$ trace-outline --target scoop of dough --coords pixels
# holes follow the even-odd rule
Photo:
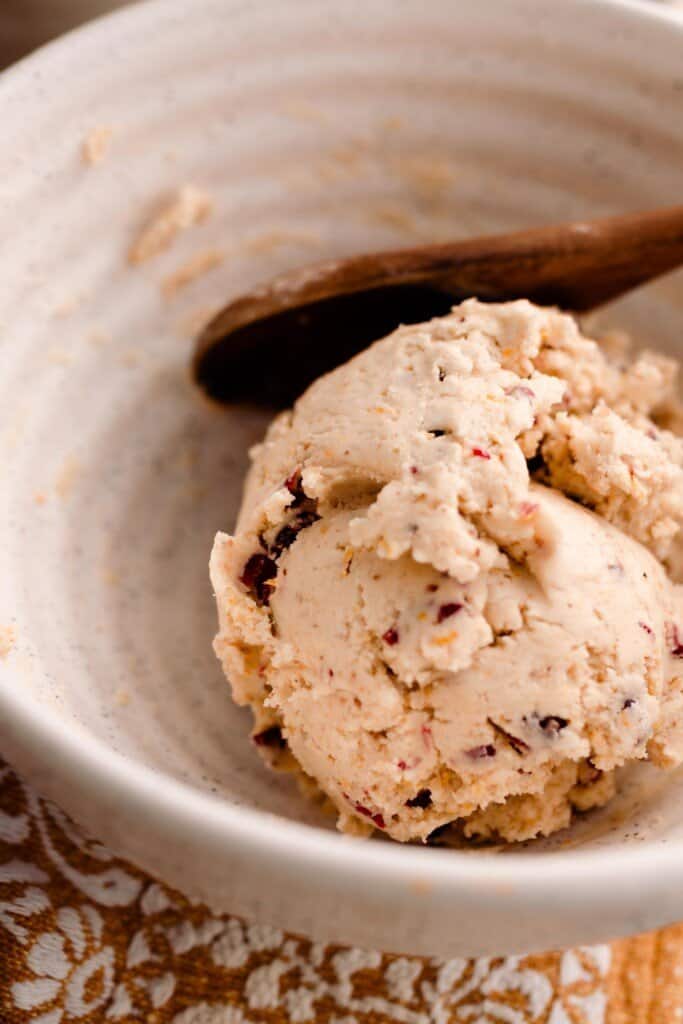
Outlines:
[[[471,300],[429,324],[402,328],[313,385],[297,404],[273,423],[263,444],[256,448],[235,537],[218,534],[210,563],[221,623],[215,645],[239,703],[252,705],[256,720],[254,742],[274,766],[301,768],[335,804],[344,830],[380,829],[399,840],[424,839],[442,825],[458,822],[467,835],[521,840],[568,825],[572,811],[604,803],[614,791],[613,770],[636,757],[673,765],[683,759],[683,654],[680,592],[667,575],[683,516],[683,445],[662,423],[673,421],[675,367],[661,357],[642,356],[632,364],[610,362],[596,343],[582,337],[572,318],[522,302],[486,306]]]

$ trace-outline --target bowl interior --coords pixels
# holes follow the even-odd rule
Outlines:
[[[677,202],[683,153],[680,58],[683,30],[628,6],[594,3],[591,15],[580,1],[552,6],[520,1],[491,6],[438,2],[426,6],[379,2],[230,5],[207,2],[153,4],[112,35],[110,61],[98,61],[97,27],[10,74],[3,86],[7,142],[0,156],[3,224],[13,249],[0,281],[0,434],[3,541],[0,551],[0,625],[7,653],[0,667],[6,686],[20,687],[70,727],[86,730],[126,757],[230,801],[331,828],[287,778],[272,778],[248,743],[249,716],[234,707],[210,647],[216,619],[206,566],[214,532],[232,526],[250,445],[261,436],[268,418],[252,409],[211,407],[192,388],[187,369],[193,334],[214,309],[244,288],[283,269],[328,256]],[[614,844],[679,837],[683,829],[683,779],[642,768],[632,774],[616,806],[588,818],[547,846]],[[681,276],[670,278],[601,314],[602,322],[628,327],[646,344],[679,352],[683,311]],[[130,245],[187,184],[209,197],[211,212],[142,264],[130,264]],[[646,64],[641,55],[656,46],[659,60]]]

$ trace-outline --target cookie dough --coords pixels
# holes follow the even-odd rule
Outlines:
[[[235,536],[218,533],[210,563],[219,614],[216,648],[239,704],[251,705],[255,716],[254,743],[273,766],[301,770],[331,799],[344,831],[382,831],[399,841],[423,840],[453,822],[466,836],[523,840],[567,826],[573,812],[605,803],[614,791],[616,769],[637,758],[672,766],[683,760],[683,592],[676,583],[683,504],[683,441],[672,429],[681,416],[675,397],[676,363],[650,352],[631,359],[617,339],[603,346],[583,336],[572,317],[522,301],[496,305],[469,300],[441,319],[401,328],[314,384],[290,411],[276,418],[253,458]]]

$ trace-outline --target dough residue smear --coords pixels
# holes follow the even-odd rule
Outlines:
[[[165,277],[162,283],[162,292],[166,298],[172,298],[180,291],[223,263],[225,257],[222,251],[214,249],[210,249],[197,254],[172,273]]]
[[[128,255],[128,262],[132,265],[139,265],[148,261],[170,247],[177,236],[182,232],[204,221],[210,215],[212,208],[212,201],[204,191],[190,184],[180,187],[174,198],[162,208],[142,230],[130,249]]]
[[[247,239],[243,244],[243,248],[251,255],[267,255],[284,246],[316,246],[320,244],[320,237],[312,232],[286,230],[282,229],[262,233]]]
[[[13,650],[15,646],[17,637],[15,628],[12,626],[0,626],[0,659],[3,660],[7,658]]]
[[[423,198],[436,199],[452,186],[456,177],[453,167],[446,158],[437,158],[432,156],[412,155],[395,159],[393,167],[397,175],[401,178]]]
[[[94,166],[101,162],[107,154],[113,135],[113,131],[110,127],[100,126],[93,129],[86,137],[83,142],[81,153],[83,162],[89,166]]]
[[[64,500],[69,498],[76,484],[81,473],[82,468],[80,462],[73,456],[69,456],[64,459],[55,481],[54,488],[56,495]]]
[[[674,362],[651,351],[630,355],[621,340],[601,348],[566,314],[520,301],[496,305],[467,300],[442,319],[400,328],[310,387],[293,409],[278,416],[254,451],[235,535],[217,534],[210,569],[220,617],[215,645],[238,703],[253,708],[255,747],[273,767],[299,772],[333,804],[342,830],[363,834],[378,830],[400,841],[433,840],[448,826],[478,841],[524,840],[565,828],[574,812],[605,804],[614,793],[616,769],[643,758],[666,767],[683,761],[683,575],[683,449]]]

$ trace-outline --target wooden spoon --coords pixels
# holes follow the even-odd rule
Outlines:
[[[234,300],[205,327],[197,342],[192,368],[197,382],[211,396],[223,402],[245,400],[272,407],[288,406],[316,377],[338,365],[402,323],[414,323],[448,312],[454,303],[472,295],[488,301],[526,298],[543,305],[556,305],[575,312],[587,311],[683,264],[683,206],[638,214],[541,228],[510,234],[362,255],[294,270]]]

